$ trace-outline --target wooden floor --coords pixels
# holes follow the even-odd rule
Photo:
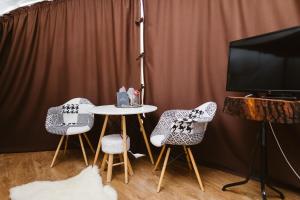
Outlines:
[[[187,165],[184,165],[179,162],[175,162],[168,166],[163,182],[161,192],[156,194],[156,189],[159,178],[160,171],[152,173],[153,166],[147,158],[141,158],[136,160],[132,160],[132,164],[135,174],[129,180],[128,186],[124,182],[123,168],[119,166],[114,168],[112,181],[111,185],[117,190],[120,200],[132,200],[139,199],[154,200],[158,199],[163,200],[191,200],[195,199],[206,200],[245,200],[260,199],[259,192],[259,186],[257,182],[252,181],[246,185],[234,188],[232,191],[222,192],[221,188],[224,184],[241,180],[241,178],[221,171],[200,166],[199,168],[205,188],[205,192],[201,192],[195,176],[192,171],[189,171]],[[0,200],[9,200],[9,188],[15,186],[37,180],[58,180],[67,178],[75,175],[85,168],[81,153],[80,151],[67,151],[65,157],[60,153],[57,162],[53,169],[49,168],[54,152],[23,153],[17,154],[4,154],[0,155]],[[287,200],[300,200],[300,194],[282,189],[285,195]],[[106,173],[102,173],[103,181],[106,180]],[[89,153],[89,162],[92,163],[92,155]],[[270,199],[276,199],[272,191]]]

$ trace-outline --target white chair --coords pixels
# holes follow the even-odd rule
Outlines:
[[[110,135],[104,136],[101,141],[102,147],[101,147],[103,152],[105,153],[104,156],[101,166],[101,172],[102,170],[103,172],[108,164],[107,177],[107,182],[111,182],[112,174],[112,167],[120,165],[124,165],[123,154],[124,151],[123,146],[123,140],[120,134],[112,134]],[[127,160],[128,164],[128,167],[129,175],[133,175],[133,171],[129,159]],[[116,154],[118,154],[120,162],[114,164],[113,162],[115,153]],[[127,150],[128,151],[130,147],[130,138],[127,136],[126,142]]]
[[[181,145],[183,146],[187,161],[190,169],[193,167],[199,183],[201,190],[204,191],[204,188],[191,150],[189,146],[198,144],[202,141],[208,122],[212,121],[213,118],[216,112],[217,107],[216,103],[212,102],[207,102],[196,108],[192,110],[169,110],[164,112],[161,117],[157,125],[150,136],[150,140],[153,145],[162,148],[154,168],[154,172],[156,170],[159,164],[166,147],[166,145],[170,145],[167,150],[167,151],[161,174],[157,190],[159,193],[171,149],[171,145]]]
[[[64,104],[60,106],[55,107],[51,107],[48,111],[45,126],[47,131],[52,134],[61,135],[61,139],[60,140],[53,159],[51,165],[52,168],[55,162],[61,146],[66,137],[65,143],[64,152],[65,153],[68,143],[68,137],[72,135],[78,135],[83,155],[86,166],[88,163],[86,155],[82,138],[81,134],[84,136],[88,144],[93,152],[95,152],[93,147],[86,134],[86,132],[90,131],[93,126],[94,120],[94,115],[87,111],[94,106],[90,101],[84,98],[75,98],[70,100]]]

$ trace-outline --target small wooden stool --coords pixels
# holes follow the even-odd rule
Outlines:
[[[101,142],[102,144],[102,150],[105,154],[101,165],[101,171],[105,171],[106,165],[108,165],[107,176],[107,182],[111,182],[112,174],[112,167],[120,165],[124,165],[123,152],[123,140],[120,134],[111,134],[113,135],[108,135],[103,137]],[[128,160],[128,167],[129,175],[133,175],[133,171],[129,159]],[[114,155],[118,153],[120,162],[118,163],[113,163]],[[127,151],[129,150],[130,146],[130,139],[127,135],[126,143],[127,141]],[[108,157],[108,162],[107,160]]]

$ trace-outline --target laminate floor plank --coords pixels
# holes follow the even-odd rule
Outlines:
[[[129,184],[124,184],[124,170],[122,166],[116,166],[113,170],[111,185],[117,190],[119,196],[119,200],[209,200],[260,200],[260,190],[259,183],[255,181],[251,181],[245,185],[233,188],[231,191],[223,192],[220,188],[225,184],[241,180],[241,177],[220,171],[202,166],[198,166],[199,170],[205,190],[205,192],[201,191],[195,175],[193,171],[188,169],[187,165],[177,161],[167,166],[160,193],[156,192],[157,185],[160,177],[161,167],[156,172],[152,172],[153,166],[146,157],[134,160],[131,159],[134,175],[129,177]],[[73,176],[77,174],[86,167],[82,159],[81,150],[68,150],[64,156],[61,150],[58,156],[57,161],[54,167],[50,169],[50,166],[54,153],[53,151],[28,153],[0,154],[0,200],[9,200],[9,188],[19,185],[38,180],[62,180]],[[281,189],[284,193],[287,200],[300,200],[300,194],[286,189]],[[93,163],[93,154],[88,150],[89,165]],[[267,200],[275,200],[274,192],[268,190],[271,195]],[[102,177],[102,181],[106,184],[106,171],[101,173]]]

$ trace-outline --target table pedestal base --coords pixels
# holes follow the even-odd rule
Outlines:
[[[267,129],[268,122],[264,121],[265,122],[261,122],[261,128],[259,133],[257,137],[257,141],[253,150],[251,163],[249,167],[249,174],[246,178],[245,180],[233,183],[228,184],[223,186],[222,190],[225,191],[230,187],[246,184],[250,179],[253,174],[254,169],[256,152],[259,146],[260,150],[260,164],[261,168],[260,173],[260,179],[259,179],[261,187],[261,192],[262,198],[263,200],[267,200],[267,194],[265,189],[266,187],[267,186],[278,194],[281,199],[284,199],[284,196],[282,192],[272,186],[269,182],[268,177],[267,146],[267,137],[266,133],[267,133],[266,129]]]

